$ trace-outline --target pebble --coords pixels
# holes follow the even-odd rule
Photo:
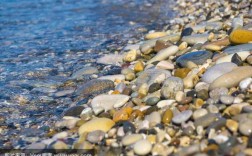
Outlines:
[[[147,140],[139,140],[141,141],[137,141],[134,145],[133,149],[134,149],[135,154],[140,155],[146,155],[151,152],[152,147],[151,143]]]
[[[237,18],[233,18],[232,22],[232,26],[233,30],[237,29],[238,28],[243,27],[243,19],[239,17],[235,17]],[[240,1],[238,0],[233,0],[236,1]]]
[[[181,123],[186,121],[189,120],[190,116],[191,117],[193,113],[191,110],[187,110],[185,111],[180,112],[182,113],[177,114],[172,118],[172,122],[176,124],[181,124]]]
[[[127,135],[122,138],[122,144],[125,146],[131,145],[137,142],[138,141],[143,139],[143,135],[139,134],[129,134],[131,135]]]
[[[167,61],[160,61],[156,66],[157,69],[171,70],[173,70],[175,68],[173,64]]]
[[[128,120],[130,116],[131,115],[133,110],[132,109],[131,107],[125,107],[121,109],[122,110],[116,111],[113,115],[113,121],[116,122]]]
[[[212,67],[208,69],[207,70],[203,75],[202,77],[202,81],[207,83],[211,83],[217,78],[231,71],[235,68],[237,67],[237,65],[233,63],[229,62],[224,62],[226,63],[222,63],[215,65]]]
[[[68,116],[79,117],[84,108],[83,106],[75,106],[68,108],[63,114],[63,116]]]
[[[182,78],[182,79],[186,77],[191,70],[192,69],[186,68],[179,68],[175,70],[174,75],[176,77]]]
[[[231,43],[238,44],[244,44],[252,41],[252,32],[251,30],[237,29],[235,31],[234,29],[230,35],[230,39]]]
[[[108,75],[100,77],[97,79],[104,80],[110,80],[114,82],[114,81],[119,80],[121,80],[119,81],[125,80],[125,75],[121,74],[116,74],[118,75]]]
[[[114,89],[114,82],[110,80],[101,80],[95,79],[97,80],[93,80],[89,81],[83,85],[79,87],[75,93],[78,95],[87,95],[85,96],[96,94],[100,93],[99,94],[108,92],[110,90]]]
[[[106,132],[110,130],[114,125],[115,123],[111,119],[105,118],[93,118],[93,119],[85,123],[80,127],[78,131],[80,136],[82,134],[85,132],[91,132],[96,130],[100,130]]]
[[[193,45],[199,43],[204,43],[209,40],[208,39],[209,34],[195,34],[188,36],[184,36],[182,39],[182,41],[186,42],[191,45]]]
[[[198,51],[194,52],[191,52],[183,55],[179,57],[176,61],[179,66],[184,67],[188,67],[188,63],[191,62],[192,62],[198,65],[203,64],[206,60],[211,58],[213,54],[211,52],[207,51]]]
[[[241,81],[244,79],[252,76],[252,67],[250,66],[243,66],[235,69],[230,72],[223,75],[219,77],[211,83],[210,88],[210,90],[212,90],[219,87],[225,87],[229,88],[237,86],[240,82]]]
[[[81,76],[95,74],[99,73],[98,69],[95,67],[85,67],[83,68],[78,70],[72,74],[71,78],[76,79],[80,79],[83,77]]]
[[[217,119],[217,114],[209,113],[205,115],[196,119],[194,123],[195,127],[201,126],[205,128],[206,127],[207,127]]]
[[[125,134],[130,133],[135,133],[136,129],[134,125],[135,124],[130,123],[132,122],[125,121],[124,123],[123,121],[123,130]]]
[[[231,61],[231,62],[235,63],[237,66],[241,66],[243,63],[243,61],[241,57],[236,53],[232,56]]]
[[[171,100],[173,99],[169,100],[162,100],[157,103],[157,107],[160,108],[166,107],[171,105],[176,102],[174,101],[176,100]]]
[[[90,120],[92,117],[92,113],[93,115],[92,109],[90,107],[86,107],[88,108],[83,109],[80,115],[81,119],[85,121]]]
[[[240,133],[246,136],[250,136],[252,132],[252,120],[250,119],[244,119],[243,121],[239,122],[239,129]]]
[[[161,121],[161,116],[159,112],[154,112],[150,113],[150,114],[145,116],[145,120],[149,121],[150,124],[159,124]]]
[[[173,113],[171,109],[167,109],[164,113],[162,119],[162,123],[167,124],[169,124],[171,121],[173,117]]]
[[[147,40],[159,38],[167,35],[167,33],[165,32],[152,32],[154,33],[149,33],[145,35],[145,39]]]
[[[177,77],[172,77],[174,76],[170,77],[165,80],[161,89],[161,94],[164,98],[168,99],[170,98],[174,99],[177,92],[179,91],[183,91],[184,87],[183,80]]]
[[[121,107],[128,101],[130,97],[126,95],[119,94],[115,94],[113,95],[99,95],[94,98],[91,103],[91,105],[93,109],[98,107],[102,107],[105,111],[107,111],[113,108],[117,108]]]
[[[193,30],[191,27],[186,27],[188,28],[183,29],[181,34],[181,38],[185,37],[183,36],[188,36],[192,34]]]
[[[226,126],[229,130],[233,132],[237,132],[239,123],[233,120],[229,119],[226,121]]]
[[[239,52],[248,52],[252,50],[252,43],[247,43],[249,44],[244,44],[233,46],[228,47],[222,52],[229,54],[233,54]]]
[[[170,56],[174,55],[178,50],[178,46],[172,45],[174,46],[171,46],[167,48],[161,50],[156,54],[158,55],[156,55],[151,59],[146,63],[149,64],[150,64],[157,61],[161,61],[166,59]]]
[[[228,95],[228,89],[224,87],[218,87],[220,88],[216,88],[212,90],[209,92],[209,96],[214,99],[219,99],[220,97],[220,96],[224,95]]]
[[[193,119],[195,120],[201,117],[206,115],[207,113],[208,115],[208,111],[206,109],[200,108],[201,109],[197,109],[197,110],[193,112]]]
[[[173,45],[174,44],[169,41],[157,40],[155,44],[154,51],[158,52],[159,51],[163,49],[168,48],[168,47]]]
[[[252,64],[252,55],[251,55],[247,57],[246,60],[251,66]]]
[[[131,62],[136,60],[137,56],[137,52],[134,48],[133,50],[131,50],[125,54],[124,55],[123,60],[126,62]]]
[[[137,72],[143,71],[144,69],[144,63],[142,61],[138,61],[135,65],[134,67],[134,71]]]
[[[207,100],[209,97],[208,91],[205,89],[203,89],[197,92],[197,97],[203,100]]]
[[[151,93],[158,91],[160,88],[161,90],[161,85],[158,83],[154,83],[150,85],[148,92]]]
[[[100,58],[98,58],[96,62],[100,64],[104,64],[117,65],[123,62],[123,55],[115,54],[106,54],[106,55]]]
[[[239,52],[227,55],[224,56],[217,59],[216,64],[222,63],[225,62],[232,62],[232,59],[235,54],[239,56],[239,57],[243,62],[250,54],[250,52],[248,51],[242,51],[244,52]]]
[[[220,95],[220,100],[223,104],[228,105],[232,104],[234,101],[234,97],[229,95],[222,95],[221,97]]]
[[[156,97],[150,97],[152,98],[148,98],[146,102],[146,104],[152,106],[157,104],[160,100],[160,98]]]
[[[248,89],[250,84],[252,84],[252,78],[247,78],[243,80],[239,83],[239,88],[244,91],[244,90]]]
[[[85,139],[91,143],[98,143],[102,141],[105,136],[105,132],[100,130],[96,130],[94,131],[93,131],[89,133],[88,132],[87,139]]]

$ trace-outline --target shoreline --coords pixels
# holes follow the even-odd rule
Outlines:
[[[169,26],[164,26],[169,30],[162,32],[152,31],[145,35],[145,39],[136,44],[128,45],[123,49],[123,54],[108,54],[98,59],[96,64],[104,64],[109,67],[114,65],[122,67],[100,77],[96,67],[88,67],[73,74],[74,78],[87,74],[91,75],[91,80],[78,87],[76,91],[70,93],[83,100],[77,101],[63,113],[62,120],[56,122],[54,127],[50,127],[47,139],[37,141],[27,147],[27,149],[52,149],[56,150],[65,149],[95,149],[99,152],[99,147],[104,145],[107,149],[105,153],[117,148],[123,149],[114,153],[121,152],[126,155],[188,155],[201,154],[205,155],[218,154],[250,154],[252,150],[251,146],[252,120],[250,116],[252,110],[252,19],[249,15],[251,11],[251,0],[240,1],[233,0],[232,4],[227,1],[203,3],[203,0],[192,4],[185,0],[179,0],[174,8],[180,14],[171,21]],[[58,95],[70,94],[67,92],[63,92]]]

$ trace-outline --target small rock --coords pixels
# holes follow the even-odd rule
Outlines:
[[[185,111],[184,111],[176,115],[172,118],[172,122],[174,122],[176,124],[181,124],[181,123],[186,121],[189,120],[189,119],[192,115],[193,112],[191,110],[187,110]]]
[[[167,61],[160,61],[156,66],[157,69],[160,69],[171,70],[175,68],[173,64]]]
[[[167,35],[167,33],[165,32],[152,32],[154,33],[149,33],[145,35],[145,39],[148,40],[162,37]]]
[[[83,75],[88,75],[95,74],[99,73],[98,69],[95,67],[85,67],[83,68],[78,70],[72,74],[71,78],[77,79],[81,79]]]
[[[252,41],[252,32],[251,30],[237,29],[233,31],[232,32],[230,35],[230,40],[232,43],[239,44],[244,44],[249,42]]]
[[[181,34],[181,38],[185,37],[183,36],[188,36],[192,34],[193,30],[191,27],[186,27],[188,28],[183,29]]]
[[[131,50],[124,55],[123,60],[126,62],[131,62],[136,60],[137,56],[137,52],[134,48],[133,50]]]
[[[250,119],[246,119],[242,121],[239,123],[239,130],[241,134],[248,136],[250,136],[252,132],[252,120]]]
[[[238,124],[239,126],[238,122],[234,121],[235,120],[228,119],[226,122],[226,126],[229,130],[233,132],[237,132],[238,128]]]
[[[135,153],[135,154],[142,155],[146,155],[151,152],[152,147],[151,143],[147,140],[141,140],[135,143],[133,148]]]
[[[231,62],[235,63],[237,66],[241,66],[243,62],[242,58],[236,53],[232,56],[231,61]]]
[[[193,119],[195,120],[201,117],[206,115],[207,113],[208,115],[208,111],[206,109],[200,108],[201,109],[197,109],[197,110],[193,112]]]
[[[220,101],[224,104],[229,105],[233,103],[234,101],[234,97],[229,95],[223,95],[221,96],[220,97]]]
[[[187,75],[191,70],[192,69],[186,68],[179,68],[175,70],[174,75],[176,77],[178,77],[182,79],[186,77]]]
[[[220,97],[220,96],[224,95],[228,95],[228,89],[224,87],[219,87],[221,88],[212,89],[214,90],[210,91],[209,96],[214,99],[219,99]]]
[[[169,124],[171,121],[173,117],[173,113],[171,109],[167,109],[164,113],[162,119],[162,123],[167,124]]]
[[[149,123],[152,123],[155,124],[153,123],[157,124],[161,122],[161,116],[159,112],[153,112],[150,114],[145,116],[145,120],[149,121]]]
[[[177,77],[169,77],[169,78],[165,80],[161,89],[161,95],[164,97],[168,99],[168,98],[172,98],[174,99],[177,92],[179,91],[183,91],[184,87],[183,84],[183,80]]]
[[[125,121],[124,123],[123,121],[123,130],[125,134],[130,133],[135,133],[136,129],[134,125],[135,124],[130,123],[132,122]]]
[[[142,61],[138,61],[135,65],[134,67],[134,71],[137,72],[143,71],[144,69],[144,63]]]
[[[160,88],[161,90],[161,85],[158,83],[154,83],[150,85],[148,92],[151,93],[152,93],[159,90]]]
[[[102,141],[105,136],[105,132],[100,130],[96,130],[94,131],[93,131],[89,133],[88,133],[87,137],[87,141],[89,141],[91,143],[98,143]]]
[[[146,104],[152,106],[157,104],[160,100],[160,98],[156,97],[150,97],[152,98],[148,98],[146,102]]]
[[[244,91],[244,90],[248,89],[249,85],[252,84],[252,78],[247,78],[243,80],[239,83],[239,85],[240,89]]]
[[[129,134],[131,135],[124,136],[122,140],[122,144],[125,146],[126,146],[136,143],[138,141],[143,139],[143,135],[139,134]]]
[[[63,116],[68,116],[79,117],[84,108],[83,106],[75,106],[68,108],[63,114]]]

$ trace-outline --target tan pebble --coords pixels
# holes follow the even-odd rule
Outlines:
[[[156,142],[156,135],[148,135],[146,139],[152,144],[155,144]]]
[[[193,88],[197,83],[199,81],[199,77],[196,75],[191,75],[187,76],[187,77],[183,79],[184,84],[184,88],[189,89]]]
[[[123,58],[124,61],[127,62],[131,62],[136,60],[137,56],[137,51],[135,50],[131,50],[125,54]]]
[[[228,119],[226,122],[226,126],[229,130],[233,132],[237,132],[238,128],[238,122],[234,121],[235,120]]]
[[[176,69],[174,73],[174,76],[182,78],[182,79],[186,77],[187,75],[191,70],[192,69],[186,68],[178,68],[180,69]]]
[[[154,51],[158,52],[159,51],[163,49],[168,48],[168,47],[173,45],[174,44],[169,41],[167,41],[157,40],[154,48]]]
[[[94,118],[89,121],[83,124],[79,129],[79,135],[84,133],[85,132],[89,132],[97,130],[101,130],[105,132],[109,131],[115,123],[111,119],[105,118]]]
[[[133,73],[129,73],[125,75],[125,79],[128,81],[134,80],[135,78],[135,74]]]
[[[201,108],[204,103],[204,101],[202,99],[198,98],[194,100],[195,109],[196,108],[198,109]]]
[[[180,102],[186,98],[184,97],[186,97],[184,92],[182,91],[178,91],[175,96],[175,100],[178,102]]]
[[[252,148],[248,148],[244,150],[244,154],[248,156],[252,156]]]
[[[171,121],[173,117],[173,113],[171,109],[167,109],[164,113],[162,118],[162,122],[165,124],[169,124]]]
[[[53,147],[53,149],[57,150],[55,151],[61,150],[68,149],[67,143],[66,145],[63,141],[57,141],[56,143],[52,145]]]
[[[134,71],[137,72],[143,71],[144,69],[144,63],[142,61],[138,61],[135,65],[134,67]]]
[[[186,42],[182,42],[179,46],[179,50],[183,50],[187,48],[188,47],[188,43]]]
[[[151,153],[152,151],[152,155],[165,156],[166,156],[172,153],[174,151],[168,150],[167,146],[164,145],[160,143],[158,143],[154,145],[154,148],[153,146]]]
[[[195,62],[189,61],[186,63],[186,67],[190,69],[197,68],[198,67],[197,64],[193,63]]]
[[[139,88],[138,93],[143,95],[147,95],[148,91],[149,87],[148,89],[148,85],[149,84],[146,83],[142,84]]]
[[[129,134],[131,135],[124,136],[122,140],[122,144],[125,146],[127,146],[133,144],[138,141],[143,139],[143,135],[139,134]]]
[[[190,138],[188,136],[184,136],[180,138],[180,146],[185,147],[189,146],[190,144]]]
[[[151,143],[147,140],[141,140],[137,142],[134,144],[134,145],[133,149],[135,153],[135,154],[140,155],[146,155],[151,152],[152,147]]]
[[[148,40],[157,38],[162,37],[167,35],[167,33],[165,32],[154,32],[152,33],[146,34],[145,39]]]
[[[208,40],[211,41],[214,39],[215,35],[215,34],[211,32],[208,37]]]
[[[172,137],[175,136],[176,132],[173,128],[168,128],[167,131],[168,135]]]
[[[157,69],[161,69],[170,70],[174,69],[174,65],[171,63],[167,61],[160,61],[156,66]]]
[[[208,44],[203,47],[207,50],[216,51],[220,51],[222,48],[223,47],[216,45],[212,44]]]
[[[157,142],[163,142],[164,138],[165,140],[165,135],[166,135],[165,131],[161,130],[159,132],[158,130],[157,137],[156,138]]]

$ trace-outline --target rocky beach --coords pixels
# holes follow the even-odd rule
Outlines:
[[[235,155],[239,156],[252,155],[252,4],[252,0],[179,0],[175,2],[169,2],[169,6],[175,16],[163,23],[162,28],[153,28],[146,30],[139,28],[137,34],[112,45],[113,47],[89,60],[79,60],[78,69],[73,69],[66,73],[62,72],[49,81],[36,81],[36,85],[30,90],[32,81],[11,82],[22,88],[28,89],[35,93],[41,94],[39,101],[44,103],[36,107],[29,104],[34,98],[20,94],[14,98],[18,102],[17,107],[30,105],[28,112],[35,121],[25,120],[16,124],[8,122],[8,112],[13,110],[5,105],[0,116],[0,133],[4,139],[0,140],[2,149],[14,149],[30,150],[35,149],[39,153],[43,153],[49,149],[55,152],[69,151],[73,150],[78,153],[90,153],[94,155],[156,155],[161,156],[172,155],[176,156],[193,155],[201,156],[224,155]],[[33,72],[28,74],[39,77],[42,72]],[[49,115],[42,110],[53,111]],[[43,71],[52,74],[55,70]],[[56,106],[59,115],[54,115]],[[16,139],[15,145],[9,138]],[[151,3],[147,6],[152,7]]]

